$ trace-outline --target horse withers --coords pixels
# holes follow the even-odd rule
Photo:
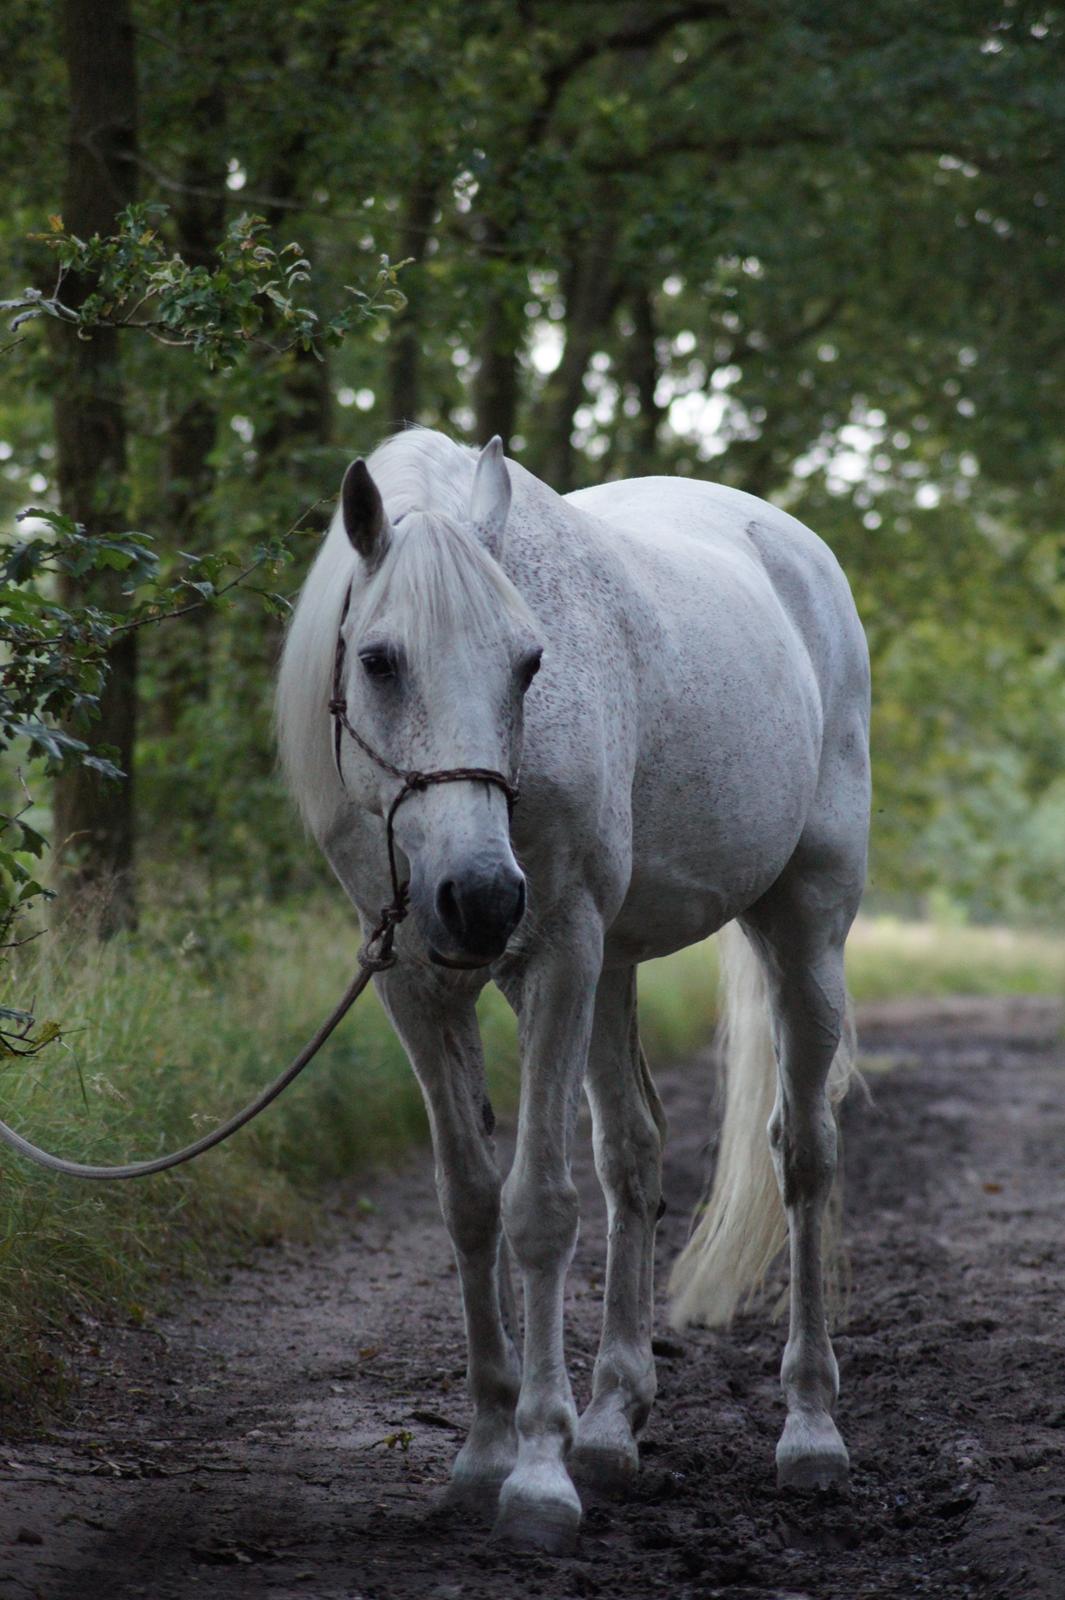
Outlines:
[[[848,1455],[832,1418],[839,1383],[823,1305],[822,1227],[837,1162],[832,1098],[845,1087],[849,1057],[843,947],[864,883],[869,802],[867,649],[847,584],[826,545],[788,514],[726,486],[662,477],[612,483],[560,497],[489,443],[479,455],[432,431],[407,430],[347,470],[336,517],[292,618],[281,668],[277,713],[283,762],[302,814],[369,930],[389,895],[388,843],[409,877],[409,916],[396,931],[397,963],[374,980],[423,1090],[432,1129],[440,1201],[458,1262],[468,1339],[473,1424],[453,1466],[452,1493],[495,1510],[498,1537],[554,1552],[571,1547],[582,1513],[575,1482],[616,1487],[632,1477],[656,1385],[652,1346],[654,1233],[659,1212],[664,1117],[638,1040],[636,967],[723,929],[728,1021],[725,1110],[710,1201],[672,1276],[674,1322],[726,1322],[790,1236],[791,1318],[781,1375],[788,1414],[776,1454],[780,1482],[802,1487],[845,1481]],[[578,1418],[563,1355],[563,1288],[579,1227],[570,1151],[582,1088],[592,1108],[595,1160],[610,1216],[605,1303],[591,1402]],[[475,1000],[494,980],[519,1017],[521,1086],[515,1158],[504,1183],[494,1160]],[[401,779],[411,773],[447,773],[449,781],[415,787],[394,810]],[[518,1353],[510,1258],[523,1288],[523,1349]]]

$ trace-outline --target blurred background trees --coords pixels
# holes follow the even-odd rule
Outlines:
[[[17,92],[1,102],[3,293],[56,289],[57,253],[34,234],[113,235],[130,200],[152,203],[156,236],[190,271],[216,272],[228,232],[242,216],[263,217],[272,249],[299,240],[311,305],[327,325],[351,288],[369,293],[387,255],[404,294],[324,338],[278,338],[268,322],[211,361],[159,330],[98,326],[89,339],[51,317],[20,327],[0,367],[0,510],[53,504],[98,536],[142,530],[176,582],[188,559],[261,546],[303,519],[292,564],[272,584],[290,596],[310,560],[347,460],[409,421],[475,441],[502,432],[511,453],[561,491],[609,477],[663,472],[711,476],[787,506],[829,540],[850,576],[869,633],[876,682],[874,896],[911,908],[937,893],[975,917],[1056,918],[1065,888],[1065,546],[1065,309],[1062,304],[1065,84],[1062,14],[1021,0],[951,0],[924,10],[899,0],[825,1],[599,0],[300,1],[282,13],[251,0],[129,0],[129,6],[10,0],[0,19],[0,47]],[[275,777],[269,702],[283,606],[249,597],[128,635],[89,741],[107,746],[136,783],[75,771],[51,780],[16,747],[2,777],[11,811],[20,759],[42,824],[77,875],[121,874],[114,925],[135,914],[134,869],[220,902],[303,893],[321,871],[298,834]],[[84,599],[135,605],[112,578],[85,580]],[[100,283],[71,269],[60,297],[77,307]],[[100,320],[151,321],[155,297],[137,311],[100,307]]]

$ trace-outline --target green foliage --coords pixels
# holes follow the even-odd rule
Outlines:
[[[42,99],[6,107],[4,130],[19,158],[2,225],[12,261],[38,284],[21,310],[146,329],[121,338],[130,438],[131,521],[153,530],[165,572],[186,552],[252,546],[338,483],[345,461],[406,419],[478,438],[510,422],[513,453],[558,484],[659,471],[704,474],[784,502],[830,541],[852,579],[874,648],[878,809],[873,871],[879,894],[915,905],[941,880],[978,915],[1057,915],[1049,815],[1063,770],[1062,366],[1062,19],[1036,6],[955,0],[919,16],[900,0],[815,7],[791,0],[745,15],[705,5],[514,4],[341,7],[331,0],[300,5],[281,39],[266,35],[249,0],[214,0],[187,11],[138,0],[142,204],[123,214],[110,240],[73,240],[60,224],[40,239],[41,218],[61,212],[63,82],[46,29],[19,0],[0,41]],[[307,880],[269,764],[268,674],[278,629],[242,613],[144,642],[138,815],[147,856],[180,850],[203,876],[285,889]],[[15,357],[30,380],[16,401],[0,398],[0,435],[14,450],[0,483],[14,508],[52,487],[41,342],[27,338]],[[169,445],[197,409],[212,423],[195,481]],[[67,281],[102,270],[105,280],[77,310],[53,292],[57,266]],[[363,313],[400,305],[391,262],[412,258],[401,279],[410,301],[395,319]],[[301,542],[277,611],[304,571],[311,539]],[[957,798],[982,786],[992,785],[999,811]],[[1004,822],[1041,811],[1039,827]]]
[[[1059,999],[1065,994],[1065,942],[1060,935],[1039,934],[998,927],[967,927],[948,917],[917,924],[886,916],[858,921],[847,944],[848,985],[857,1003],[926,998],[1009,996],[1013,994],[1043,995]]]
[[[89,754],[87,744],[56,723],[61,717],[83,727],[96,709],[106,669],[106,651],[120,620],[118,615],[90,606],[69,607],[58,600],[56,585],[46,581],[55,574],[81,578],[93,571],[122,572],[131,587],[154,576],[157,564],[146,538],[136,533],[120,537],[93,537],[71,519],[47,508],[32,508],[20,514],[19,521],[33,518],[53,532],[50,540],[40,534],[8,543],[0,574],[0,641],[8,658],[0,694],[0,749],[20,737],[27,739],[30,755],[40,755],[56,765],[73,755],[112,778],[121,775],[111,762]],[[121,626],[134,625],[133,616]]]
[[[227,539],[190,553],[172,539],[112,530],[92,531],[52,508],[31,506],[16,517],[34,528],[28,537],[6,540],[0,572],[0,644],[7,660],[0,689],[0,756],[12,747],[49,776],[74,764],[115,782],[124,779],[110,752],[90,742],[116,642],[127,633],[195,612],[228,610],[238,592],[254,591],[266,616],[287,615],[288,599],[276,587],[306,512],[283,535],[267,522],[240,548]],[[112,234],[82,240],[66,232],[57,214],[48,233],[35,236],[57,261],[58,277],[52,294],[29,288],[20,298],[1,302],[14,330],[48,317],[87,339],[104,327],[136,329],[167,346],[187,347],[207,371],[231,373],[266,351],[275,362],[298,350],[320,361],[358,326],[404,304],[394,268],[382,255],[368,291],[345,285],[345,303],[333,316],[321,317],[306,300],[312,290],[312,266],[296,242],[277,247],[263,218],[242,213],[228,225],[211,266],[188,261],[163,238],[169,208],[153,201],[121,211]],[[0,949],[12,948],[16,919],[52,894],[37,875],[46,837],[26,819],[27,805],[0,813]],[[39,1050],[60,1034],[52,1021],[34,1031],[34,1016],[24,1008],[8,1008],[9,1029],[0,1028],[0,1049],[19,1056]],[[67,279],[92,286],[69,303],[62,296]],[[86,588],[89,577],[115,574],[117,586]]]
[[[98,712],[112,645],[124,632],[173,619],[205,606],[224,608],[255,573],[275,578],[289,559],[293,530],[257,548],[241,565],[234,552],[216,551],[203,556],[180,555],[180,575],[164,579],[150,538],[142,533],[96,538],[71,519],[46,508],[30,508],[18,520],[32,521],[38,531],[0,547],[0,644],[7,660],[0,684],[0,753],[20,746],[27,759],[40,758],[48,774],[71,762],[119,782],[126,775],[74,730],[87,731]],[[40,900],[53,897],[36,875],[47,841],[22,812],[0,814],[0,948],[9,948],[16,919]],[[120,612],[63,600],[63,580],[103,571],[122,574],[126,601]],[[2,1015],[19,1024],[17,1036],[0,1028],[0,1052],[22,1054],[38,1050],[59,1035],[52,1022],[33,1034],[33,1015],[11,1009]],[[273,590],[255,590],[272,611],[285,604]]]
[[[94,755],[68,728],[88,726],[97,711],[110,648],[121,633],[177,618],[207,605],[225,610],[255,574],[275,581],[289,559],[294,528],[249,552],[218,550],[199,555],[177,552],[179,575],[163,577],[151,536],[137,532],[115,537],[91,536],[82,525],[52,509],[33,507],[18,516],[50,531],[0,545],[0,641],[7,658],[0,694],[0,751],[20,737],[27,741],[28,753],[58,764],[71,757],[115,780],[123,776],[113,763]],[[63,576],[80,578],[104,570],[123,574],[126,603],[119,612],[61,600]],[[272,614],[286,614],[286,601],[271,588],[253,590]]]
[[[324,319],[308,304],[313,267],[296,241],[277,247],[265,218],[244,213],[228,224],[213,267],[190,264],[168,245],[162,231],[170,207],[155,201],[123,208],[111,235],[82,240],[65,231],[60,216],[52,216],[50,233],[30,235],[48,248],[58,263],[58,280],[50,296],[30,287],[18,298],[0,302],[0,311],[11,313],[11,331],[38,317],[50,317],[74,327],[82,338],[103,327],[137,329],[166,345],[187,346],[212,369],[231,366],[254,344],[277,354],[296,348],[321,356],[326,348],[340,345],[355,326],[385,310],[399,310],[405,303],[394,266],[382,255],[369,291],[345,285],[346,304]],[[71,272],[97,285],[76,307],[62,300],[63,283]]]

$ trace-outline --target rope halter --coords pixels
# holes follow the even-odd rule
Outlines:
[[[377,922],[359,954],[360,964],[371,971],[385,971],[396,962],[393,946],[396,929],[409,913],[410,884],[399,877],[394,831],[395,818],[400,807],[411,795],[441,784],[464,781],[480,781],[501,789],[506,797],[510,817],[519,797],[519,791],[500,771],[479,767],[462,767],[424,771],[398,767],[383,756],[358,732],[349,720],[342,682],[347,652],[343,631],[351,604],[351,586],[349,582],[339,623],[335,649],[332,688],[328,709],[333,720],[335,765],[341,784],[346,788],[342,767],[342,736],[345,731],[362,752],[382,770],[399,781],[400,787],[386,812],[386,837],[392,899],[381,911]]]

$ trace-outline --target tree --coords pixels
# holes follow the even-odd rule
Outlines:
[[[551,0],[430,0],[416,9],[310,0],[291,15],[282,41],[264,34],[250,0],[134,1],[142,57],[141,189],[171,202],[159,234],[192,261],[247,208],[305,242],[318,313],[372,273],[379,254],[406,260],[407,307],[331,350],[328,366],[301,350],[264,350],[208,381],[191,360],[132,342],[124,347],[129,515],[135,525],[168,524],[162,560],[258,539],[334,488],[345,461],[400,423],[419,420],[480,441],[494,431],[558,488],[644,471],[699,473],[783,502],[828,536],[854,579],[876,657],[878,782],[886,816],[877,845],[884,881],[917,893],[943,865],[932,858],[963,741],[982,742],[996,785],[1022,784],[1026,803],[1052,794],[1062,762],[1033,705],[1059,684],[1062,360],[1061,20],[1023,1],[953,0],[919,16],[901,0],[811,7],[806,0],[775,0],[756,14],[718,0],[673,0],[666,6]],[[210,653],[148,640],[140,680],[138,824],[154,848],[280,893],[294,870],[269,754],[268,669],[276,622],[212,616]],[[49,211],[61,77],[35,10],[16,0],[2,42],[52,110],[36,127],[20,102],[0,111],[17,152],[5,230],[12,246]],[[20,487],[52,477],[38,378],[0,403],[0,427],[15,453]],[[978,698],[980,649],[1007,660],[1028,695]]]
[[[135,199],[137,95],[134,35],[128,0],[120,0],[102,9],[90,0],[63,0],[64,48],[69,84],[70,119],[64,221],[79,237],[110,234],[116,214]],[[83,765],[62,771],[55,780],[54,829],[71,884],[106,888],[100,928],[107,933],[134,921],[133,860],[135,817],[134,766],[136,715],[137,635],[131,631],[114,641],[90,744],[113,754],[127,781],[120,784]],[[111,532],[127,525],[127,437],[117,331],[103,327],[87,339],[78,338],[69,326],[54,324],[54,403],[59,501],[62,512],[94,533]],[[63,584],[66,604],[92,600],[114,607],[120,604],[120,584],[114,578],[96,579],[88,588],[68,574]],[[74,273],[64,287],[68,302],[76,311],[98,287],[97,278]]]

